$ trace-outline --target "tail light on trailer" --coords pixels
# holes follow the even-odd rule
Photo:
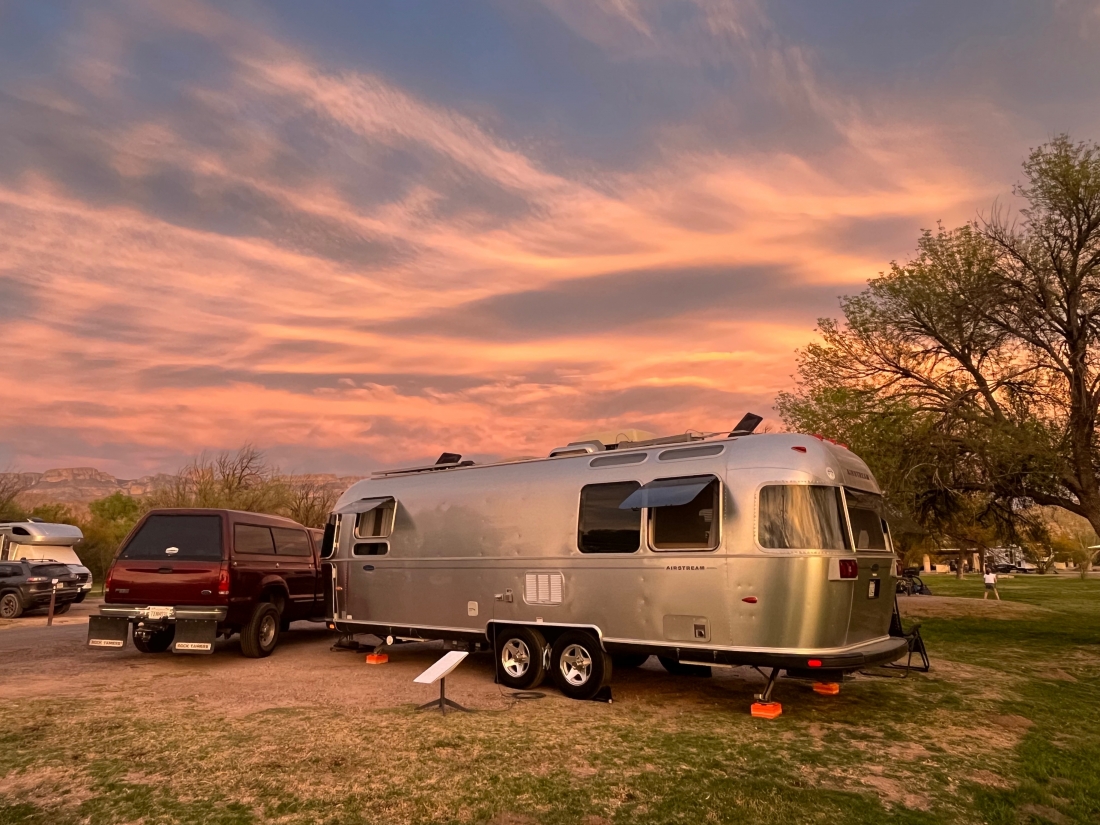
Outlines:
[[[854,559],[839,559],[839,570],[841,579],[854,579],[858,578],[858,561]]]
[[[227,564],[222,564],[224,565],[220,568],[217,595],[226,597],[229,595],[230,587],[230,583],[229,568]]]

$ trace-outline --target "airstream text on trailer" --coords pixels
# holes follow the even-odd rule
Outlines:
[[[901,657],[907,643],[889,635],[896,572],[880,491],[865,463],[845,448],[816,437],[791,434],[748,435],[738,431],[720,438],[677,437],[610,444],[592,440],[557,449],[548,458],[476,465],[446,453],[435,466],[385,472],[353,485],[338,501],[326,532],[326,583],[330,621],[342,632],[454,641],[474,647],[493,646],[499,679],[511,688],[532,688],[549,674],[567,696],[592,699],[610,679],[612,657],[622,663],[656,654],[672,670],[679,663],[770,666],[776,672],[823,679]]]

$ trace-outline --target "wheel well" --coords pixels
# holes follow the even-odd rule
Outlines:
[[[258,601],[274,603],[279,611],[280,615],[285,612],[288,600],[288,596],[287,591],[280,587],[276,586],[268,586],[262,591]]]
[[[598,627],[580,625],[576,626],[550,625],[541,623],[499,622],[489,622],[490,633],[494,638],[506,629],[513,627],[525,627],[540,632],[550,647],[554,644],[559,636],[566,632],[573,631],[581,631],[589,633],[596,637],[602,649],[607,650]]]

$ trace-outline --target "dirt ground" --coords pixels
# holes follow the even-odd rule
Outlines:
[[[54,619],[53,628],[45,628],[46,616],[29,615],[0,626],[0,656],[6,660],[0,675],[0,689],[18,688],[20,696],[57,699],[129,691],[145,701],[185,697],[200,704],[209,704],[225,715],[244,715],[264,709],[317,705],[334,707],[389,708],[426,702],[438,696],[438,688],[414,684],[414,678],[443,654],[442,643],[407,643],[388,647],[389,663],[368,666],[363,654],[331,649],[338,636],[317,623],[297,622],[282,637],[273,656],[258,661],[241,656],[238,637],[219,641],[213,655],[141,654],[130,643],[120,652],[85,647],[87,617],[98,608],[99,601],[89,601]],[[748,708],[753,692],[762,689],[764,678],[749,668],[716,668],[705,696],[698,693],[699,681],[670,677],[654,658],[636,671],[616,671],[613,696],[616,701],[689,705],[713,704],[715,695],[729,694]],[[475,710],[504,710],[517,703],[507,690],[493,682],[493,659],[487,652],[469,656],[447,680],[448,697]],[[544,701],[572,703],[547,683],[539,689]],[[372,637],[359,637],[363,642],[378,641]]]

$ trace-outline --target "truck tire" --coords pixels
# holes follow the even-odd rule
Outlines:
[[[143,653],[162,653],[168,650],[174,639],[175,627],[171,626],[147,634],[134,632],[133,637],[133,643],[136,649]]]
[[[497,656],[501,683],[510,689],[525,690],[534,689],[542,683],[546,675],[545,664],[546,641],[540,632],[527,627],[519,626],[499,630],[496,635]]]
[[[0,596],[0,618],[9,619],[17,618],[23,613],[24,607],[20,595],[16,592],[8,592]]]
[[[241,630],[241,649],[244,656],[251,658],[261,658],[270,655],[276,646],[279,638],[281,626],[281,619],[277,606],[269,602],[260,602],[256,606],[249,621]]]
[[[56,605],[54,611],[54,615],[61,615],[67,613],[71,607],[71,603],[67,602],[60,605]]]
[[[704,677],[712,677],[712,667],[704,665],[698,665],[682,663],[675,659],[668,657],[661,656],[657,658],[666,671],[673,675]]]
[[[570,698],[581,700],[593,699],[611,680],[612,668],[611,657],[604,652],[597,638],[590,632],[575,630],[563,633],[554,643],[551,654],[551,667],[555,684],[563,694]]]

